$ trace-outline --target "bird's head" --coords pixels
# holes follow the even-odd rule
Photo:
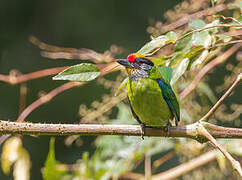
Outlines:
[[[136,73],[141,74],[139,73],[147,74],[149,70],[153,68],[154,64],[151,60],[146,57],[136,53],[134,53],[129,55],[128,55],[126,59],[118,59],[117,62],[125,67],[128,74],[131,75],[134,73]]]

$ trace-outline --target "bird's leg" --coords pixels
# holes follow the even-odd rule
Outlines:
[[[167,135],[168,138],[170,135],[170,127],[172,126],[169,120],[167,124],[167,125],[164,130],[166,131]]]
[[[142,123],[140,124],[141,128],[141,137],[144,141],[145,131],[145,124]]]
[[[178,121],[176,117],[175,120],[175,125],[178,126]]]

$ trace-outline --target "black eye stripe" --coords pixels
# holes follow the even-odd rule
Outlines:
[[[153,62],[145,58],[139,57],[140,58],[136,58],[135,61],[135,62],[139,63],[143,63],[153,66],[154,65]]]

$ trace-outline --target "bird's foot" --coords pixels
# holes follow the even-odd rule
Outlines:
[[[145,124],[142,123],[140,124],[141,128],[141,137],[144,141],[145,131]]]
[[[168,138],[170,135],[170,127],[172,127],[171,123],[170,122],[169,120],[167,124],[167,125],[164,130],[166,131],[167,135]]]

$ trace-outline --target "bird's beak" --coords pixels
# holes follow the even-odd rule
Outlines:
[[[126,59],[117,59],[117,62],[127,68],[134,68],[133,64],[132,64]]]

